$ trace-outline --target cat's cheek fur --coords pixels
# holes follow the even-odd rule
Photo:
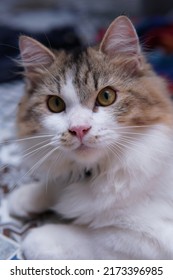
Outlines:
[[[43,117],[42,120],[42,125],[44,130],[46,131],[50,131],[50,134],[52,134],[52,136],[60,135],[66,131],[67,129],[68,131],[68,125],[64,116],[64,113],[57,114],[53,114],[53,113]]]

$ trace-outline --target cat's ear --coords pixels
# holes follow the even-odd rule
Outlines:
[[[20,36],[19,41],[19,46],[22,63],[25,69],[26,73],[26,75],[30,76],[30,74],[34,73],[38,73],[42,71],[47,67],[48,67],[54,62],[55,58],[54,54],[46,47],[40,43],[38,41],[27,36]]]
[[[122,54],[130,58],[134,61],[136,61],[136,66],[140,67],[141,69],[141,50],[138,37],[134,27],[130,20],[125,16],[120,16],[114,20],[107,30],[100,45],[100,51],[101,51],[106,54],[112,59],[114,59],[117,55],[121,55]]]

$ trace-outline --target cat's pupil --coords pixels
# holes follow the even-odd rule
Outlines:
[[[92,173],[92,170],[85,170],[85,176],[87,177],[91,177]]]
[[[107,91],[105,91],[103,95],[106,100],[109,100],[109,92]]]
[[[58,106],[60,105],[59,99],[57,97],[55,100],[55,105]]]

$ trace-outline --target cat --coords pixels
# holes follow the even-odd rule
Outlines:
[[[34,39],[22,35],[19,40],[19,45],[26,83],[26,91],[19,105],[17,117],[17,129],[19,138],[25,138],[21,142],[23,153],[27,156],[23,164],[29,165],[31,173],[35,169],[41,181],[20,187],[9,196],[9,210],[12,215],[22,218],[29,218],[31,214],[38,214],[50,209],[70,222],[65,223],[58,221],[48,222],[39,227],[31,229],[24,238],[21,247],[25,259],[165,259],[173,259],[173,109],[165,81],[156,74],[143,54],[135,28],[129,18],[125,16],[119,16],[111,24],[107,30],[99,46],[90,47],[78,52],[68,53],[64,51],[50,50]]]

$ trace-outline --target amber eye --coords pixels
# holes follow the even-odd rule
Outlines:
[[[60,97],[56,96],[49,96],[47,101],[47,105],[50,111],[55,113],[59,113],[65,110],[65,104],[64,102]]]
[[[102,89],[98,94],[96,101],[96,105],[103,106],[108,106],[114,103],[116,99],[117,96],[116,91],[109,87],[105,87],[107,88]]]

